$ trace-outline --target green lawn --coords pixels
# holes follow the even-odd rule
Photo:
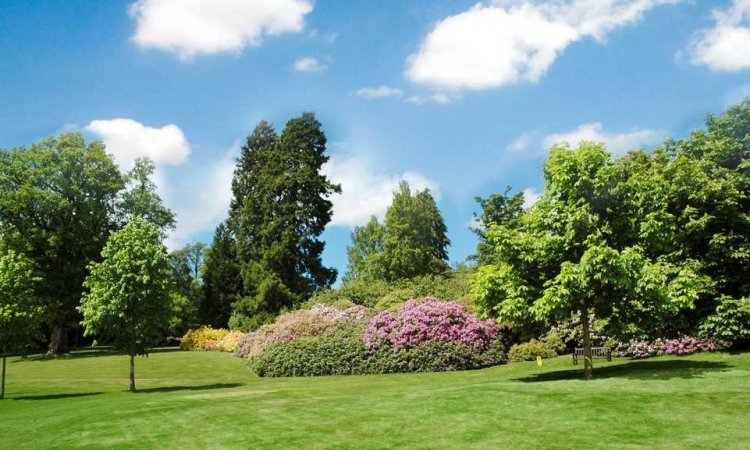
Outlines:
[[[282,379],[261,379],[254,376],[241,360],[225,354],[163,350],[136,361],[139,394],[126,393],[128,364],[125,356],[83,351],[55,361],[13,359],[8,365],[7,399],[0,402],[0,448],[114,447],[153,448],[540,448],[750,448],[750,354],[705,354],[682,358],[666,357],[642,361],[621,360],[597,364],[595,381],[582,382],[569,357],[546,361],[541,369],[534,363],[522,363],[469,372]]]

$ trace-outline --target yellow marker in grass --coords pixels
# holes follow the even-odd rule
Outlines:
[[[543,360],[541,356],[537,356],[536,361],[538,366],[543,366]]]

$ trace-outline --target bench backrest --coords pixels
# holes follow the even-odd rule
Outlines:
[[[592,347],[592,357],[599,357],[608,358],[611,353],[610,347]],[[575,348],[575,355],[580,356],[584,355],[584,348]]]

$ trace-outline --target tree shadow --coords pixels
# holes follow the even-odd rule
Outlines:
[[[640,380],[655,380],[688,379],[700,377],[709,371],[727,371],[731,366],[723,362],[682,360],[662,360],[658,361],[634,361],[623,364],[610,365],[602,367],[594,367],[594,379],[611,378],[624,378]],[[580,369],[560,370],[538,373],[525,377],[514,379],[514,381],[527,382],[538,382],[568,380],[583,380],[583,370],[582,365]]]
[[[88,393],[78,393],[56,394],[41,395],[35,396],[27,396],[13,397],[13,400],[29,400],[33,401],[42,400],[51,400],[72,398],[92,396],[101,395],[103,392],[92,392]]]
[[[101,346],[103,347],[90,348],[75,350],[67,353],[63,353],[50,358],[42,354],[31,355],[24,358],[28,361],[44,361],[67,360],[74,360],[98,357],[103,356],[113,356],[126,355],[124,351],[115,350],[107,346]],[[166,353],[177,352],[182,351],[177,347],[162,347],[149,350],[149,354]],[[15,362],[23,361],[20,359]]]
[[[135,393],[146,393],[144,394],[162,392],[185,391],[196,391],[233,388],[243,386],[243,384],[237,383],[217,383],[215,384],[192,386],[174,386],[151,388],[141,389],[137,389]]]

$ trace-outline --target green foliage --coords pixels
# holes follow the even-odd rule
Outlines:
[[[447,249],[450,243],[442,216],[429,189],[412,194],[407,182],[402,181],[399,190],[395,192],[392,202],[386,213],[385,234],[382,259],[387,280],[407,279],[422,275],[439,274],[449,270],[446,262],[448,258]]]
[[[164,231],[174,229],[176,224],[174,213],[165,206],[156,191],[156,185],[151,179],[155,169],[155,164],[148,158],[142,157],[136,159],[134,166],[125,177],[130,189],[123,193],[119,208],[126,221],[136,217],[140,218],[154,224]]]
[[[514,229],[518,222],[518,218],[521,214],[523,210],[524,198],[523,193],[519,192],[513,195],[510,194],[512,188],[509,185],[502,194],[492,194],[486,198],[476,197],[475,199],[479,205],[482,211],[480,215],[474,214],[475,226],[472,230],[476,233],[480,240],[478,244],[476,259],[480,265],[490,263],[493,252],[493,246],[486,241],[486,232],[494,225],[504,225]]]
[[[730,297],[721,297],[715,313],[706,317],[701,325],[701,333],[705,336],[720,342],[726,345],[743,344],[747,345],[750,340],[750,298],[734,299]]]
[[[232,309],[232,305],[239,297],[242,285],[239,262],[237,261],[235,242],[228,228],[222,223],[217,227],[211,247],[206,252],[205,259],[201,276],[203,281],[201,302],[199,308],[200,323],[218,328],[228,327]]]
[[[116,210],[118,195],[124,187],[124,180],[101,142],[86,143],[79,133],[71,133],[44,140],[27,148],[0,150],[0,235],[10,250],[28,255],[34,262],[36,274],[42,281],[36,285],[35,294],[43,304],[46,322],[52,331],[50,351],[55,352],[65,345],[66,330],[80,321],[76,308],[79,303],[89,262],[100,260],[100,253],[111,231],[118,227]]]
[[[160,229],[155,225],[135,216],[132,221],[121,230],[112,234],[102,253],[103,259],[102,263],[92,263],[84,286],[89,290],[83,296],[79,309],[83,315],[83,322],[86,335],[94,335],[111,341],[116,348],[140,355],[147,355],[149,347],[158,343],[163,336],[164,329],[171,316],[170,294],[172,290],[169,261],[166,249],[160,239]]]
[[[385,270],[383,258],[385,230],[384,226],[380,224],[375,216],[372,216],[366,225],[355,227],[351,234],[351,243],[347,248],[348,263],[347,267],[347,271],[343,278],[343,283],[345,284],[359,281],[364,282],[368,282],[385,279]]]
[[[384,347],[378,350],[367,350],[362,339],[363,328],[361,324],[346,324],[330,335],[299,338],[288,342],[273,345],[251,361],[251,367],[260,376],[278,377],[416,372],[453,371],[479,368],[499,364],[505,361],[505,354],[502,343],[498,340],[482,354],[470,347],[458,343],[439,341],[428,341],[407,349],[396,350],[390,347]]]
[[[364,281],[358,280],[347,283],[335,290],[327,289],[313,295],[305,304],[310,306],[321,303],[334,306],[339,301],[346,301],[371,308],[377,311],[394,310],[403,305],[408,300],[414,298],[431,297],[454,300],[467,306],[471,306],[470,292],[473,269],[460,265],[456,270],[438,275],[427,275],[389,282],[382,280]]]
[[[324,243],[318,239],[331,219],[332,209],[330,195],[340,191],[340,187],[331,183],[320,171],[329,158],[326,154],[326,138],[313,113],[306,113],[289,121],[279,137],[267,122],[260,122],[242,149],[232,183],[233,195],[228,223],[231,233],[236,240],[237,257],[242,277],[242,287],[233,312],[233,325],[242,328],[253,328],[266,321],[285,307],[289,307],[315,292],[332,284],[336,276],[336,270],[324,267],[321,260]]]
[[[40,280],[34,276],[33,263],[28,257],[6,248],[0,242],[0,351],[4,357],[13,352],[23,350],[41,336],[40,329],[43,318],[41,305],[35,297],[35,285]]]
[[[536,360],[537,357],[548,358],[553,358],[557,356],[555,345],[555,343],[546,342],[533,339],[530,341],[512,346],[508,354],[509,360],[515,362]]]

